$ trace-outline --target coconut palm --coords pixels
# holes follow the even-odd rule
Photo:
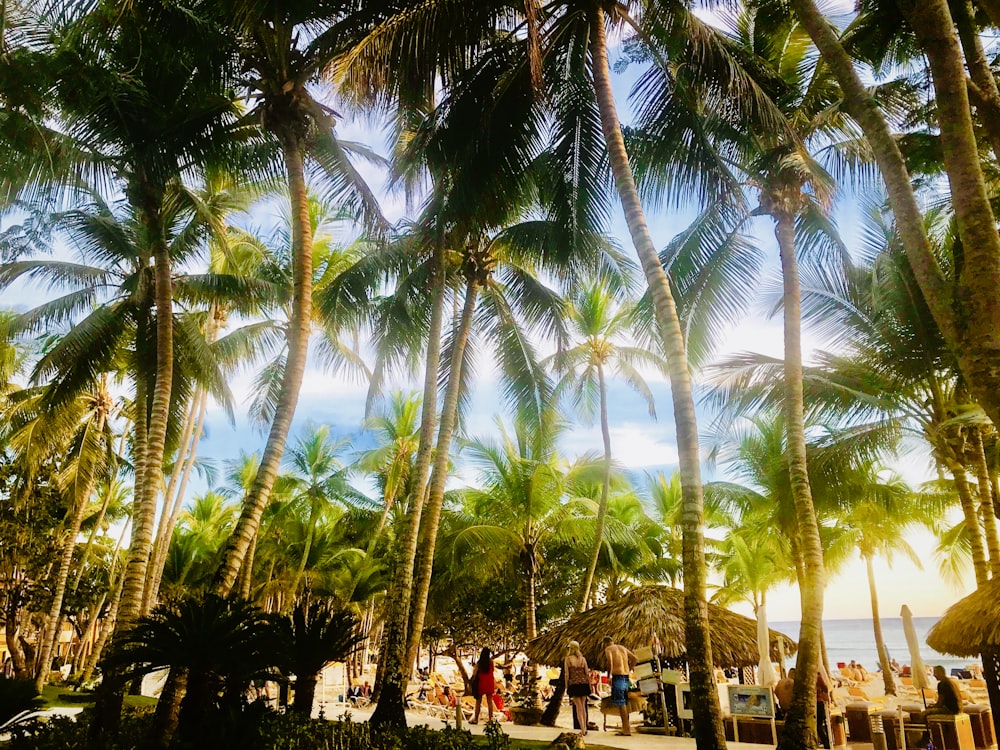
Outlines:
[[[940,517],[943,510],[940,495],[915,493],[899,477],[884,471],[876,464],[864,461],[855,463],[843,488],[844,506],[838,514],[838,532],[848,537],[856,546],[866,567],[871,603],[875,642],[887,695],[895,695],[895,688],[881,626],[873,561],[876,556],[883,556],[890,562],[895,551],[908,556],[920,568],[921,558],[905,539],[906,532],[916,524],[933,525]]]
[[[561,461],[554,450],[561,426],[551,413],[536,428],[523,420],[516,421],[512,434],[501,426],[501,441],[476,440],[467,448],[467,460],[481,472],[482,488],[467,491],[462,510],[475,520],[456,535],[454,545],[465,552],[464,559],[475,559],[498,574],[515,569],[523,576],[525,591],[525,635],[529,641],[537,636],[536,609],[536,581],[544,560],[541,553],[546,541],[557,540],[576,542],[589,537],[593,501],[574,496],[575,482],[594,474],[593,463],[570,466]],[[537,678],[537,668],[532,664],[532,680]]]
[[[114,457],[115,436],[110,423],[117,409],[106,377],[102,377],[91,390],[53,409],[45,409],[44,390],[38,389],[32,398],[27,398],[7,415],[16,426],[9,438],[9,447],[28,456],[29,465],[48,460],[53,456],[64,456],[58,480],[69,506],[63,540],[52,588],[52,600],[45,627],[37,646],[35,685],[39,692],[47,681],[53,652],[63,616],[63,605],[79,536],[95,487],[117,467]],[[47,456],[34,455],[39,449],[46,450]]]
[[[696,423],[684,338],[673,295],[651,239],[626,151],[611,84],[606,41],[606,24],[631,20],[639,3],[531,2],[523,8],[499,1],[476,4],[462,14],[462,24],[449,24],[447,31],[436,21],[450,4],[433,1],[377,24],[365,40],[337,63],[337,79],[360,98],[376,91],[379,98],[414,104],[427,102],[439,76],[447,91],[457,90],[471,63],[473,81],[491,78],[500,85],[480,85],[480,90],[491,92],[480,109],[467,110],[462,128],[475,121],[489,127],[491,148],[478,154],[487,173],[504,170],[515,180],[543,131],[543,124],[551,121],[554,140],[547,163],[553,168],[554,193],[565,200],[556,201],[553,212],[566,226],[585,231],[601,225],[608,215],[606,169],[610,166],[630,233],[646,277],[670,371],[681,465],[688,506],[684,551],[690,619],[688,637],[698,740],[710,747],[723,747],[725,742],[714,684],[705,601],[705,571],[700,524],[702,501]],[[643,12],[678,18],[676,38],[688,41],[688,47],[677,54],[690,65],[703,65],[705,76],[721,89],[754,89],[717,40],[715,32],[678,3],[666,7],[642,4]],[[467,51],[486,50],[487,54],[466,56]],[[512,123],[517,126],[500,128],[497,123]]]
[[[784,323],[787,448],[790,452],[789,468],[801,526],[799,533],[807,576],[802,582],[803,608],[798,654],[799,678],[783,742],[802,743],[815,725],[814,674],[819,660],[824,580],[822,548],[808,481],[802,385],[800,290],[798,256],[807,247],[837,246],[839,242],[832,232],[828,214],[835,192],[836,176],[852,175],[865,153],[856,128],[839,106],[840,92],[825,66],[806,63],[810,48],[806,34],[794,20],[769,17],[765,26],[761,11],[746,10],[732,19],[731,44],[756,66],[755,75],[774,101],[768,117],[776,110],[784,119],[778,127],[734,127],[729,100],[720,100],[683,69],[677,74],[656,65],[636,84],[635,92],[643,96],[636,123],[643,135],[640,159],[654,162],[646,172],[657,187],[676,188],[680,176],[702,169],[709,174],[699,179],[712,203],[730,193],[737,204],[750,191],[760,203],[752,213],[772,218],[782,268]],[[835,267],[836,259],[826,258],[825,266]]]
[[[964,83],[966,76],[955,20],[965,24],[961,37],[979,81],[995,88],[995,81],[983,81],[979,76],[988,71],[976,49],[977,35],[969,32],[966,4],[955,18],[945,2],[935,2],[906,10],[905,17],[918,42],[920,52],[929,56],[938,108],[947,108],[947,115],[938,124],[946,156],[944,165],[952,181],[952,200],[955,204],[963,247],[976,247],[973,258],[964,258],[957,279],[947,280],[947,263],[942,265],[923,222],[921,206],[897,138],[890,128],[891,118],[879,110],[878,103],[862,80],[845,44],[813,0],[794,0],[791,5],[844,91],[845,104],[854,111],[877,160],[900,231],[901,244],[928,310],[954,353],[971,390],[995,423],[1000,417],[996,400],[995,366],[989,365],[996,355],[997,319],[990,288],[996,286],[1000,241],[983,178],[981,155],[976,143],[968,95]],[[871,15],[877,25],[882,3],[865,4],[863,16]],[[1000,16],[994,3],[986,3],[989,18],[995,24]],[[882,35],[900,26],[882,25]],[[881,45],[898,51],[898,45]]]
[[[314,249],[306,178],[311,170],[325,175],[331,201],[350,206],[373,227],[383,224],[377,202],[349,159],[351,152],[375,159],[369,150],[338,140],[333,133],[336,112],[313,97],[311,86],[337,52],[355,41],[359,32],[356,3],[339,0],[279,2],[272,0],[219,0],[213,3],[219,23],[233,35],[244,73],[243,85],[254,102],[253,112],[280,148],[288,183],[292,272],[292,308],[287,331],[288,354],[275,399],[273,417],[255,485],[245,505],[219,570],[215,591],[225,595],[234,587],[240,567],[255,535],[278,473],[306,366],[313,315],[312,310]]]
[[[645,400],[650,416],[655,417],[655,405],[652,393],[638,368],[643,366],[665,371],[667,362],[654,353],[629,343],[627,337],[633,313],[630,304],[616,306],[609,291],[596,282],[580,290],[571,300],[568,316],[571,334],[579,342],[554,357],[556,370],[565,373],[558,388],[569,392],[574,406],[588,418],[593,418],[595,410],[599,415],[604,451],[605,474],[601,489],[594,544],[582,587],[579,606],[583,612],[590,601],[594,576],[603,543],[603,533],[611,486],[612,456],[608,403],[608,379],[616,373]]]
[[[370,416],[365,420],[364,429],[374,436],[376,446],[362,453],[356,461],[357,469],[374,476],[381,489],[383,510],[368,549],[376,543],[397,501],[407,496],[413,467],[414,456],[419,447],[418,431],[421,403],[419,393],[393,392],[383,413]]]
[[[317,525],[327,509],[336,503],[349,507],[373,508],[371,500],[353,488],[347,480],[345,468],[337,456],[350,444],[350,439],[345,436],[338,439],[331,439],[329,425],[307,427],[305,433],[289,451],[290,475],[293,485],[289,503],[304,514],[306,535],[303,541],[300,561],[289,584],[286,601],[290,604],[296,600],[310,554]]]

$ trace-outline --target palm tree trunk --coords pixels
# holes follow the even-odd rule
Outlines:
[[[88,658],[81,673],[80,680],[82,684],[90,680],[107,644],[109,637],[115,626],[119,609],[124,583],[124,571],[119,571],[110,598],[111,603],[100,629],[100,633]]]
[[[996,158],[1000,158],[1000,91],[984,50],[974,19],[975,10],[969,0],[958,0],[950,5],[955,16],[956,25],[972,83],[969,87],[969,94],[980,115],[979,122],[985,130]]]
[[[596,6],[590,11],[591,45],[594,89],[601,115],[602,129],[617,190],[633,242],[645,275],[668,362],[683,496],[682,526],[683,530],[682,555],[685,597],[685,630],[694,716],[693,724],[699,750],[721,750],[726,747],[722,714],[715,683],[706,598],[707,572],[704,550],[704,503],[700,469],[697,424],[684,338],[667,278],[649,233],[626,151],[611,84],[606,42],[603,10]]]
[[[527,555],[526,572],[526,592],[525,603],[526,625],[526,638],[528,643],[537,637],[537,629],[536,614],[537,610],[536,591],[536,573],[538,565],[535,559],[536,552],[534,547],[530,547]],[[529,679],[531,685],[537,686],[538,670],[536,662],[532,660],[529,667]],[[532,691],[534,699],[533,707],[540,707],[540,696],[537,689]]]
[[[959,496],[970,545],[977,586],[985,584],[989,578],[989,570],[977,508],[970,486],[967,480],[965,467],[959,462],[949,457],[946,461],[952,474],[956,490]]]
[[[148,614],[155,606],[169,550],[171,539],[182,509],[187,485],[194,465],[207,411],[208,391],[201,387],[196,393],[190,412],[190,431],[185,424],[185,432],[180,441],[182,448],[178,455],[178,464],[173,472],[164,497],[164,510],[153,551],[153,558],[147,582],[143,611]],[[175,486],[179,474],[179,486]]]
[[[296,690],[292,709],[295,713],[308,718],[311,714],[315,697],[317,682],[317,674],[296,675]]]
[[[300,138],[292,134],[280,134],[287,176],[292,219],[293,295],[292,315],[287,334],[288,352],[279,397],[262,459],[251,491],[228,543],[214,581],[213,592],[226,597],[233,588],[243,560],[258,528],[275,482],[295,411],[306,366],[312,317],[313,242],[307,190],[305,182],[303,144]]]
[[[153,581],[156,576],[155,572],[167,525],[172,514],[177,483],[186,461],[187,450],[194,427],[202,390],[198,388],[187,407],[174,466],[163,492],[162,508],[153,544],[150,564],[148,568],[143,601],[142,613],[147,614],[152,608],[152,601],[155,597]]]
[[[286,604],[286,610],[292,608],[308,563],[308,558],[312,547],[317,519],[316,514],[311,511],[308,521],[308,526],[302,554],[297,568],[289,589]]]
[[[77,540],[96,481],[96,475],[92,471],[86,479],[84,490],[77,496],[57,572],[53,594],[53,599],[40,645],[35,680],[35,689],[40,692],[47,681],[52,657],[62,616],[62,606],[72,564],[73,554],[77,545]],[[105,416],[102,410],[97,417],[96,429],[98,434],[103,433]]]
[[[883,678],[885,694],[895,696],[896,690],[882,631],[877,590],[872,558],[870,554],[864,554],[863,557],[865,561],[870,595],[875,643]]]
[[[109,486],[109,490],[103,499],[102,504],[81,555],[81,561],[71,589],[72,592],[76,592],[88,562],[94,541],[105,517],[111,501],[113,494]]]
[[[776,221],[775,232],[781,257],[784,311],[784,352],[786,445],[792,494],[803,564],[803,577],[800,593],[802,615],[793,696],[779,748],[813,748],[817,746],[816,681],[820,665],[820,645],[825,577],[822,545],[808,476],[804,427],[804,406],[801,343],[801,311],[800,290],[795,243],[794,213],[788,208],[798,197],[799,190],[797,186],[773,196],[761,196]]]
[[[597,367],[600,395],[600,414],[602,435],[604,451],[602,487],[595,527],[595,539],[583,585],[577,611],[582,612],[587,610],[596,570],[603,542],[609,500],[612,460],[610,433],[608,419],[607,385],[603,366],[598,362]]]
[[[452,348],[448,380],[443,402],[429,490],[429,494],[421,525],[421,540],[417,557],[417,568],[407,640],[407,654],[405,664],[408,670],[416,659],[425,618],[436,545],[448,474],[451,442],[458,419],[458,412],[466,350],[472,327],[478,296],[478,281],[473,277],[467,281],[464,306],[459,321],[457,333]]]
[[[119,607],[117,628],[130,628],[141,613],[148,564],[152,547],[156,512],[156,500],[160,490],[165,442],[170,410],[174,361],[173,350],[173,306],[171,260],[165,238],[159,203],[151,203],[144,212],[144,221],[154,239],[153,253],[155,277],[154,294],[156,309],[156,368],[144,455],[144,470],[133,521],[133,531],[121,602]]]
[[[425,369],[419,444],[413,473],[415,477],[408,503],[409,522],[399,543],[395,571],[386,602],[385,628],[375,685],[378,698],[370,723],[405,728],[404,701],[410,666],[405,664],[408,643],[407,634],[414,583],[413,577],[423,506],[427,492],[434,440],[437,404],[437,383],[446,287],[445,248],[440,243],[435,251],[432,307]]]
[[[259,529],[258,533],[253,536],[251,543],[243,560],[239,575],[239,595],[241,599],[250,600],[252,591],[252,576],[256,550],[259,537]]]
[[[972,427],[971,432],[971,438],[975,468],[979,487],[980,505],[980,514],[983,526],[988,553],[990,570],[994,578],[1000,575],[1000,536],[998,536],[997,521],[994,508],[994,500],[988,466],[983,443],[981,427]]]

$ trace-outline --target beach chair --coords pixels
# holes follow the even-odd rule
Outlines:
[[[885,696],[870,696],[862,687],[856,686],[848,686],[847,690],[850,697],[873,703],[885,703],[887,699]]]

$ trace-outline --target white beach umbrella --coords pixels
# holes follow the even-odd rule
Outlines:
[[[758,681],[760,685],[766,687],[776,685],[779,680],[774,670],[770,654],[770,638],[765,605],[761,604],[757,610],[757,638],[759,654]]]
[[[912,613],[908,605],[904,604],[901,609],[902,622],[905,636],[910,654],[910,663],[913,687],[919,691],[926,702],[923,690],[930,687],[925,666],[920,651],[920,643],[914,626]]]

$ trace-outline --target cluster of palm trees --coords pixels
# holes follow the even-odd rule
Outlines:
[[[1000,418],[1000,237],[992,207],[1000,95],[981,32],[1000,22],[993,0],[860,5],[848,24],[837,27],[809,0],[747,2],[704,19],[686,3],[596,0],[321,0],[206,0],[69,3],[52,0],[5,8],[0,53],[4,201],[11,224],[2,235],[0,285],[42,282],[51,290],[41,304],[2,317],[3,498],[10,510],[3,555],[6,631],[17,671],[44,684],[62,620],[71,616],[99,652],[112,633],[126,634],[170,594],[196,588],[286,612],[307,589],[357,604],[365,632],[381,622],[378,723],[403,724],[403,693],[427,624],[445,616],[433,591],[451,576],[521,573],[525,638],[535,635],[553,546],[576,550],[582,573],[570,599],[581,610],[639,580],[683,580],[696,736],[703,748],[724,746],[705,606],[710,561],[722,547],[724,593],[763,602],[768,588],[790,570],[803,596],[797,684],[783,744],[813,746],[825,576],[848,545],[868,561],[896,546],[906,520],[935,523],[954,495],[964,516],[942,542],[971,556],[978,584],[1000,572],[994,423]],[[616,471],[609,427],[608,380],[620,376],[653,405],[642,375],[654,368],[669,375],[679,460],[678,479],[653,478],[644,504]],[[398,397],[372,426],[378,447],[347,467],[340,442],[319,426],[286,447],[309,357],[369,382],[372,410],[394,379],[422,381],[420,397]],[[261,453],[234,464],[218,492],[187,500],[210,399],[232,413],[231,378],[248,368],[255,373],[251,413],[268,432]],[[721,334],[757,297],[765,258],[753,228],[770,219],[780,257],[784,358],[736,357],[707,370]],[[508,418],[498,440],[474,441],[465,454],[483,470],[478,490],[447,490],[478,359],[494,361]],[[708,372],[721,413],[718,453],[746,482],[704,486],[692,381]],[[561,405],[601,419],[601,455],[565,462],[557,453]],[[942,481],[915,493],[882,467],[915,434],[929,444]],[[336,137],[338,109],[350,107],[389,124],[391,159]],[[845,248],[832,217],[839,196],[881,190],[858,248]],[[697,206],[699,218],[659,252],[647,227],[643,204]],[[390,227],[358,160],[383,168],[414,208],[412,219]],[[622,129],[609,65],[608,32],[623,40],[619,63],[638,67],[632,123]],[[838,347],[803,366],[802,322],[812,320]],[[616,199],[622,206],[638,266],[606,235]],[[286,205],[284,227],[258,226],[262,210]],[[353,489],[355,470],[376,478],[377,498]],[[177,669],[167,692],[180,702],[185,676]]]

